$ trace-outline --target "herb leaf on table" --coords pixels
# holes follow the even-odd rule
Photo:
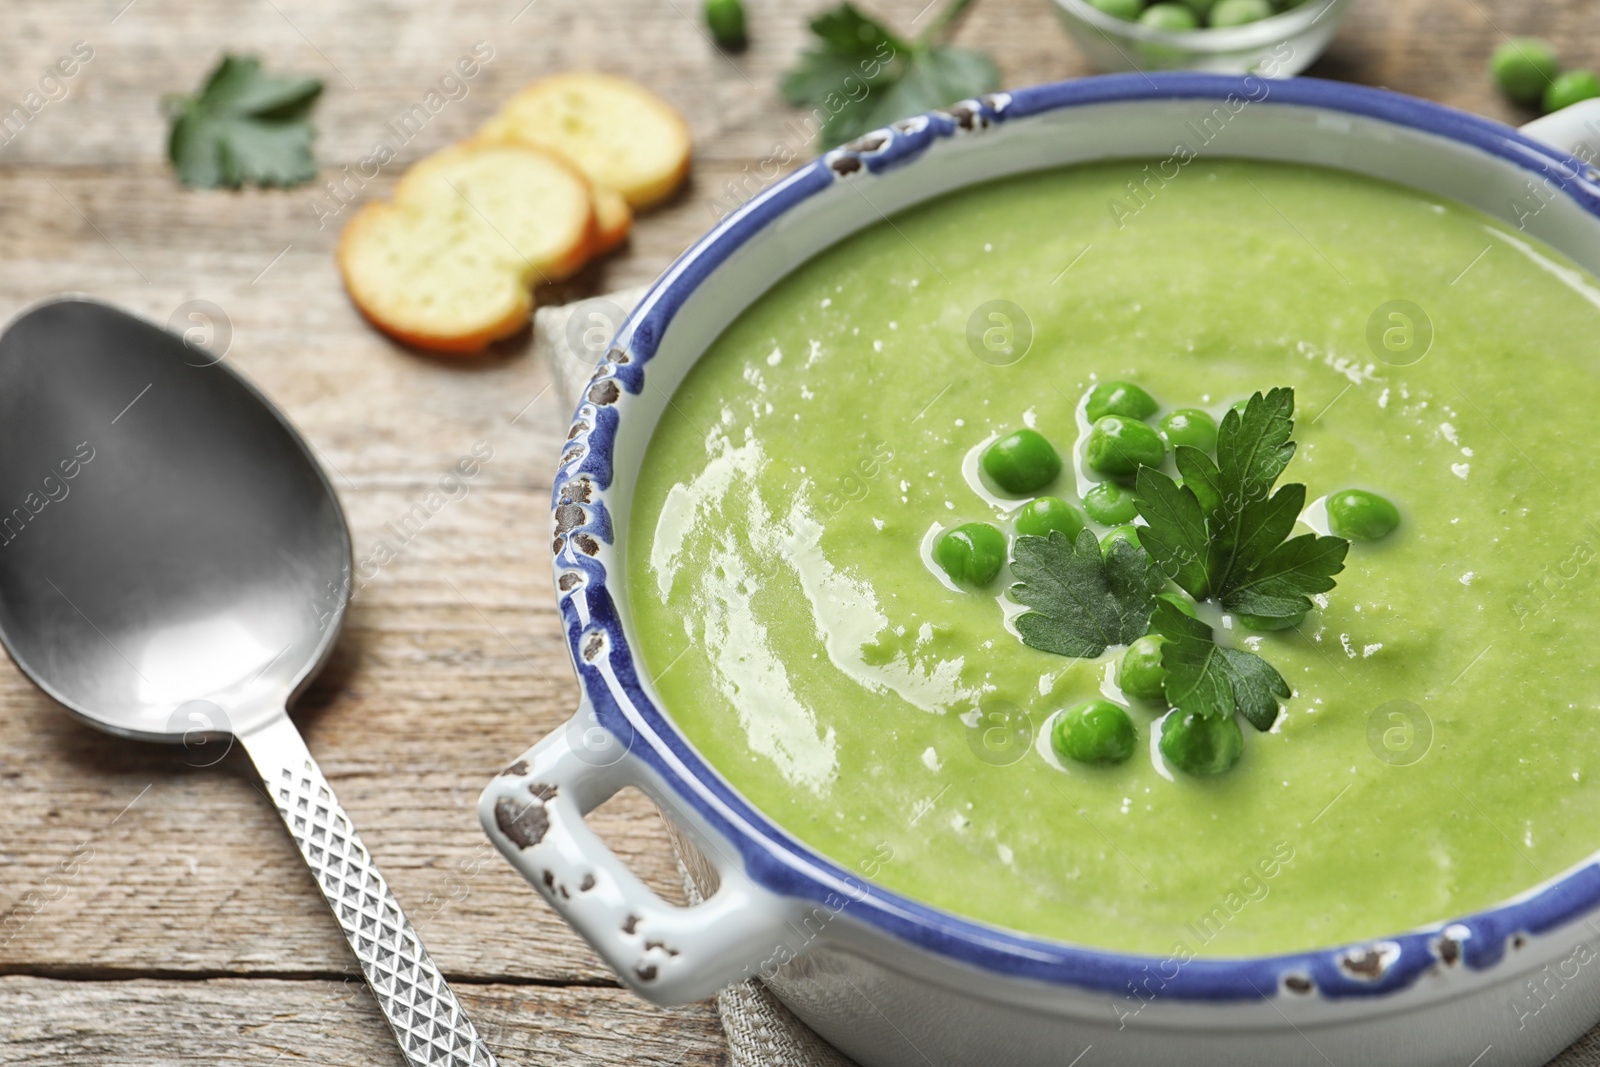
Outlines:
[[[263,186],[290,186],[315,179],[317,169],[311,149],[314,130],[307,116],[324,87],[319,79],[277,76],[263,72],[258,58],[225,55],[197,95],[171,97],[164,103],[171,125],[167,154],[183,184],[202,188],[239,187],[248,182]]]
[[[780,81],[780,91],[791,105],[812,107],[826,114],[819,136],[823,146],[833,147],[900,119],[995,90],[999,84],[999,71],[987,53],[943,44],[972,0],[952,0],[924,33],[912,42],[904,40],[847,1],[815,17],[809,24],[815,40]]]
[[[1104,557],[1095,534],[1086,528],[1072,541],[1058,530],[1045,537],[1026,535],[1016,538],[1011,570],[1018,581],[1011,588],[1012,598],[1032,609],[1017,618],[1017,629],[1024,642],[1034,648],[1068,657],[1089,658],[1099,656],[1108,646],[1130,643],[1147,632],[1151,610],[1164,583],[1160,571],[1144,550],[1124,541],[1117,541]]]
[[[1150,619],[1150,631],[1163,637],[1162,666],[1166,671],[1165,692],[1168,703],[1185,715],[1192,713],[1208,718],[1225,718],[1236,710],[1260,731],[1269,730],[1278,717],[1281,702],[1290,698],[1290,688],[1278,672],[1263,658],[1247,650],[1222,647],[1215,642],[1211,626],[1186,614],[1170,601],[1159,600]]]

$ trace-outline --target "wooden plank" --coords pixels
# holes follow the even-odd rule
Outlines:
[[[165,1067],[177,1063],[251,1065],[309,1063],[332,1067],[405,1067],[405,1062],[371,996],[359,982],[251,980],[64,982],[28,977],[0,977],[0,1020],[4,1020],[4,1040],[0,1040],[0,1067],[36,1067],[40,1064],[116,1063],[122,1067]],[[660,1010],[619,989],[488,984],[456,987],[458,996],[503,1067],[527,1067],[557,1063],[567,1067],[716,1067],[726,1062],[715,1012],[710,1003]]]

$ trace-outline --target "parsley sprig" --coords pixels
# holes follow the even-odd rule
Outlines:
[[[1181,445],[1174,454],[1184,485],[1155,469],[1142,467],[1137,474],[1135,504],[1149,526],[1140,532],[1141,543],[1169,577],[1198,600],[1216,599],[1226,611],[1272,620],[1291,620],[1311,610],[1310,596],[1333,589],[1350,545],[1344,538],[1310,533],[1288,538],[1305,504],[1306,487],[1297,483],[1272,488],[1293,455],[1293,389],[1279,388],[1252,396],[1241,413],[1230,409],[1220,425],[1215,463],[1200,449]]]
[[[1183,713],[1218,719],[1238,713],[1259,730],[1270,730],[1291,690],[1281,675],[1256,652],[1219,644],[1211,627],[1160,594],[1169,578],[1198,601],[1215,600],[1227,611],[1275,624],[1297,619],[1312,608],[1311,596],[1332,590],[1350,546],[1344,538],[1310,533],[1289,537],[1305,505],[1306,487],[1296,482],[1273,489],[1295,453],[1292,388],[1253,394],[1241,410],[1229,410],[1220,425],[1215,462],[1201,449],[1179,445],[1174,457],[1184,484],[1151,467],[1138,469],[1134,501],[1146,525],[1139,528],[1139,547],[1119,539],[1103,559],[1095,534],[1085,529],[1074,541],[1060,533],[1015,539],[1011,596],[1031,609],[1016,618],[1017,631],[1027,645],[1066,657],[1091,658],[1150,633],[1161,635],[1166,702]]]
[[[1011,573],[1019,580],[1010,589],[1014,599],[1032,609],[1018,617],[1016,625],[1025,644],[1067,657],[1094,658],[1109,646],[1130,643],[1147,632],[1156,595],[1164,585],[1163,575],[1145,551],[1119,539],[1105,557],[1093,531],[1082,530],[1074,541],[1058,530],[1045,537],[1026,535],[1016,538]]]
[[[999,84],[999,71],[987,53],[945,44],[973,0],[951,0],[915,40],[903,39],[847,1],[814,17],[809,25],[816,40],[779,84],[783,96],[792,105],[813,107],[823,118],[819,140],[829,148],[903,118],[993,91]]]

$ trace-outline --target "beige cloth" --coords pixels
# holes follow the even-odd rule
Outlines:
[[[828,1044],[783,1006],[766,987],[752,980],[730,986],[717,997],[718,1010],[729,1042],[731,1067],[853,1067],[853,1063]],[[535,351],[550,367],[555,388],[567,408],[574,410],[596,364],[603,358],[606,342],[646,290],[640,287],[573,304],[538,309],[534,320]],[[1588,1032],[1547,1067],[1600,1067],[1600,1027]],[[692,900],[699,901],[698,893],[685,870],[684,881]]]

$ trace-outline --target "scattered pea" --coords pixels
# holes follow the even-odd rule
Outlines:
[[[1137,20],[1143,25],[1165,31],[1177,32],[1198,29],[1200,24],[1196,14],[1188,7],[1180,3],[1160,2],[1147,7]]]
[[[1137,20],[1145,5],[1145,0],[1089,0],[1090,4],[1105,13],[1117,18],[1129,21]]]
[[[1086,461],[1090,468],[1104,475],[1121,478],[1131,478],[1141,465],[1158,466],[1165,457],[1166,447],[1158,433],[1142,421],[1118,415],[1106,415],[1096,421],[1090,434],[1086,451]]]
[[[1164,600],[1172,604],[1186,615],[1192,618],[1199,618],[1194,602],[1187,596],[1180,592],[1168,592],[1157,593],[1157,599]]]
[[[1400,522],[1400,513],[1393,503],[1379,495],[1361,489],[1348,489],[1329,495],[1326,506],[1330,529],[1336,535],[1355,541],[1374,541],[1387,536],[1397,528]]]
[[[1018,513],[1015,519],[1015,526],[1017,534],[1048,537],[1052,531],[1060,531],[1069,540],[1075,540],[1084,527],[1085,521],[1081,512],[1071,504],[1057,497],[1041,496],[1026,504]]]
[[[936,562],[957,583],[977,587],[986,586],[997,575],[1005,559],[1008,539],[994,525],[975,521],[942,532],[935,543],[933,552]]]
[[[1124,694],[1134,699],[1154,701],[1163,699],[1166,671],[1162,664],[1162,648],[1166,639],[1158,635],[1146,635],[1130,644],[1119,665],[1118,683]]]
[[[1202,409],[1184,408],[1169,413],[1160,421],[1160,432],[1171,449],[1186,445],[1197,448],[1204,452],[1214,452],[1218,436],[1218,427],[1214,418]]]
[[[1274,617],[1240,614],[1233,616],[1243,628],[1255,632],[1272,632],[1297,626],[1305,619],[1305,614],[1302,613],[1287,617]]]
[[[1017,495],[1029,494],[1044,487],[1056,478],[1062,467],[1060,456],[1046,438],[1035,430],[1024,428],[1015,431],[993,442],[982,454],[981,466],[990,479],[1004,491]]]
[[[1213,28],[1233,27],[1255,22],[1272,16],[1275,12],[1273,6],[1266,0],[1220,0],[1211,11],[1208,25]]]
[[[1141,547],[1138,534],[1138,527],[1131,524],[1125,524],[1114,528],[1106,533],[1101,542],[1102,555],[1109,556],[1115,545],[1119,541],[1125,541],[1135,547]]]
[[[1549,113],[1563,109],[1584,100],[1600,96],[1600,81],[1593,72],[1586,70],[1576,70],[1561,74],[1544,89],[1542,100],[1544,112]]]
[[[722,48],[731,51],[743,49],[747,43],[745,15],[742,0],[705,0],[704,13],[707,24],[717,45]]]
[[[1051,733],[1052,749],[1060,759],[1086,763],[1122,763],[1131,756],[1137,744],[1137,732],[1131,719],[1122,707],[1103,699],[1096,699],[1073,706],[1058,717]]]
[[[1164,722],[1159,747],[1163,756],[1170,764],[1191,775],[1210,776],[1224,773],[1237,763],[1243,751],[1243,737],[1235,716],[1207,717],[1195,713],[1183,714],[1175,710]]]
[[[1083,498],[1084,509],[1093,520],[1104,525],[1112,526],[1130,523],[1138,515],[1134,495],[1131,490],[1110,482],[1103,482],[1092,487]]]
[[[1495,50],[1491,59],[1491,74],[1504,94],[1514,102],[1528,106],[1538,103],[1559,72],[1559,61],[1555,51],[1547,42],[1536,38],[1519,38],[1508,41]]]
[[[1086,405],[1086,415],[1091,425],[1109,413],[1137,420],[1147,419],[1157,411],[1159,406],[1154,398],[1138,385],[1129,382],[1114,381],[1099,384],[1090,392]],[[1157,6],[1175,6],[1169,4]]]

